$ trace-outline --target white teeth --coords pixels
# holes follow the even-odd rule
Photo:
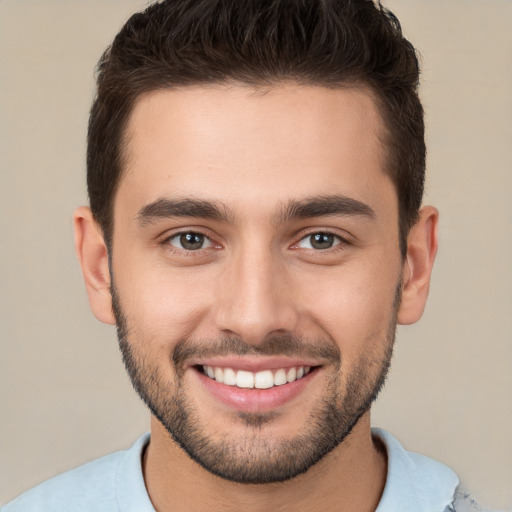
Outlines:
[[[265,370],[255,373],[243,370],[236,371],[230,368],[215,367],[204,365],[203,370],[206,375],[220,383],[241,388],[247,388],[268,389],[275,386],[279,386],[293,382],[303,377],[310,372],[311,366],[305,366],[291,367],[287,369]]]
[[[236,383],[237,387],[244,388],[254,388],[254,374],[251,372],[240,370],[237,372],[236,379]]]
[[[217,367],[217,368],[214,369],[215,380],[218,382],[223,383],[224,379],[224,373],[222,369]]]
[[[287,383],[286,373],[284,369],[278,369],[274,375],[274,385],[279,386]]]
[[[294,367],[293,367],[289,369],[286,376],[288,384],[289,383],[295,381],[297,377],[297,369]]]
[[[259,389],[267,389],[273,387],[274,383],[274,378],[271,370],[264,370],[266,371],[257,372],[255,375],[255,387]]]
[[[223,383],[228,385],[233,386],[237,385],[237,376],[235,372],[230,368],[226,368],[224,371],[224,379]]]

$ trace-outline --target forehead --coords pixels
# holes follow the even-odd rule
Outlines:
[[[166,196],[197,197],[228,202],[235,209],[248,210],[252,204],[261,211],[268,205],[314,195],[341,194],[367,201],[378,201],[382,188],[394,195],[394,189],[384,170],[383,124],[373,97],[369,91],[358,88],[329,89],[321,87],[290,85],[259,89],[236,85],[208,85],[156,91],[141,96],[135,105],[127,127],[125,149],[125,166],[116,198],[140,206]]]

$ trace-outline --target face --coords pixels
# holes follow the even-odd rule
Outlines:
[[[398,243],[398,209],[395,188],[383,169],[382,125],[371,95],[361,90],[284,86],[262,91],[234,86],[191,87],[148,94],[136,103],[127,131],[126,167],[115,198],[112,261],[113,297],[121,348],[133,384],[153,413],[176,441],[192,458],[211,472],[232,480],[251,483],[283,481],[305,471],[341,443],[368,409],[383,383],[391,355],[400,293],[402,263]]]

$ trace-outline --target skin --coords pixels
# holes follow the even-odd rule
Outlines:
[[[262,91],[237,85],[191,87],[149,93],[139,99],[129,120],[125,169],[115,197],[112,265],[118,297],[127,320],[130,343],[172,391],[179,377],[169,359],[181,339],[207,340],[226,335],[237,337],[252,347],[260,347],[270,336],[286,333],[308,340],[324,339],[341,353],[341,369],[325,363],[296,398],[275,409],[275,417],[257,431],[258,438],[274,447],[307,431],[306,419],[335,378],[340,396],[347,396],[347,382],[363,356],[371,360],[367,378],[374,378],[381,370],[389,344],[390,325],[415,323],[423,313],[437,246],[437,210],[425,206],[409,235],[406,260],[401,259],[398,242],[398,204],[394,185],[384,170],[383,124],[371,94],[364,90],[344,89],[332,90],[287,84]],[[373,442],[370,431],[370,411],[363,414],[348,437],[307,472],[284,482],[260,485],[235,483],[211,474],[187,456],[171,438],[159,420],[152,416],[150,444],[144,455],[143,470],[150,497],[157,511],[202,510],[212,506],[216,510],[290,510],[290,504],[300,510],[375,511],[386,481],[386,457]],[[114,325],[107,250],[100,230],[87,207],[75,211],[75,241],[93,312],[99,320]],[[228,435],[235,448],[256,431],[229,408],[215,401],[189,366],[181,376],[187,387],[187,401],[205,432],[214,442]],[[282,218],[283,205],[312,197],[345,196],[370,207],[372,215],[356,214],[321,215],[310,218]],[[143,209],[161,198],[202,200],[224,205],[231,215],[224,219],[161,215],[141,220]],[[175,234],[186,230],[205,234],[212,243],[197,251],[184,251]],[[308,236],[320,232],[334,233],[336,245],[326,250],[313,249]],[[402,291],[399,309],[392,307],[398,284]],[[246,359],[261,362],[254,354]]]

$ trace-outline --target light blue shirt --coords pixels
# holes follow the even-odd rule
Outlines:
[[[141,455],[149,440],[149,434],[145,434],[138,439],[130,449],[114,453],[62,474],[35,487],[1,508],[2,512],[155,512],[146,490],[141,467]],[[373,435],[381,440],[387,450],[388,460],[388,472],[384,491],[376,512],[449,512],[459,480],[452,470],[442,464],[427,457],[406,451],[392,435],[380,429],[372,429]]]

